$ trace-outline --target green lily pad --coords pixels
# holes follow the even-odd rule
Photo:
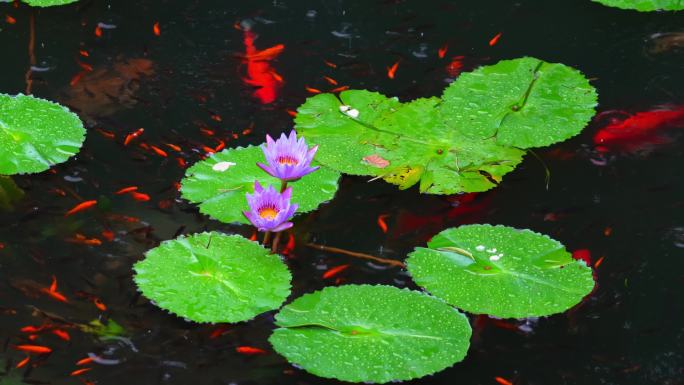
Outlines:
[[[595,113],[597,102],[597,93],[586,78],[578,71],[562,64],[548,63],[538,59],[526,57],[518,59],[501,61],[494,65],[482,67],[470,73],[464,73],[445,90],[441,107],[442,115],[449,125],[456,128],[462,134],[471,138],[496,138],[496,142],[501,145],[522,148],[541,147],[565,140],[580,133]]]
[[[298,132],[320,146],[318,162],[344,173],[379,177],[404,189],[419,183],[421,193],[445,194],[485,191],[497,185],[505,174],[512,170],[521,162],[525,148],[544,146],[566,139],[579,133],[593,115],[597,98],[595,90],[581,73],[565,65],[547,63],[533,57],[504,61],[462,75],[446,89],[442,98],[423,98],[404,103],[378,93],[361,90],[350,90],[338,94],[319,94],[308,99],[299,109],[295,121]]]
[[[76,114],[72,113],[66,108],[56,103],[26,95],[12,96],[0,93],[0,149],[0,174],[9,175],[27,173],[36,173],[49,169],[52,165],[63,162],[78,152],[84,141],[85,131],[83,124]]]
[[[644,12],[645,11],[658,11],[656,10],[675,11],[684,10],[684,0],[591,0],[607,6],[623,9],[635,10]]]
[[[185,177],[182,181],[181,193],[183,197],[193,203],[199,204],[200,212],[226,223],[238,222],[248,224],[249,222],[241,212],[249,210],[245,195],[247,193],[253,193],[255,180],[259,181],[262,186],[272,185],[276,188],[280,188],[280,180],[269,175],[257,166],[257,162],[266,163],[262,150],[254,145],[244,148],[235,148],[225,150],[197,163],[188,169]],[[295,182],[288,183],[293,187],[292,202],[299,204],[298,213],[302,213],[314,210],[322,203],[331,200],[337,191],[340,173],[326,167],[321,168]]]
[[[205,232],[164,242],[159,246],[147,252],[145,259],[135,264],[135,281],[142,293],[160,307],[178,315],[197,322],[238,322],[248,320],[259,314],[280,307],[290,293],[291,274],[279,257],[257,243],[237,235],[227,235],[215,232]]]
[[[73,3],[79,0],[21,0],[25,3],[31,6],[40,7],[47,7],[64,5]]]
[[[387,286],[348,285],[328,288],[301,297],[282,308],[276,317],[277,328],[269,339],[274,348],[290,362],[317,376],[353,382],[366,382],[383,383],[417,378],[440,371],[463,359],[468,350],[471,329],[466,317],[440,300],[419,292]]]
[[[340,93],[339,98],[332,94],[321,94],[308,99],[299,109],[295,123],[299,133],[320,146],[316,160],[331,168],[347,174],[377,176],[404,189],[418,183],[421,191],[434,194],[450,194],[466,191],[484,191],[493,187],[522,160],[524,152],[516,148],[500,146],[492,139],[474,139],[466,137],[446,124],[438,109],[440,98],[419,99],[403,104],[394,98],[388,98],[378,93],[361,90],[351,90]],[[343,111],[347,107],[359,112],[357,116]]]
[[[407,268],[416,283],[434,295],[463,310],[478,314],[486,314],[503,318],[522,318],[536,316],[545,316],[565,311],[580,302],[582,298],[591,292],[595,284],[591,269],[582,261],[574,259],[561,243],[541,234],[504,226],[478,225],[468,225],[442,231],[428,243],[428,248],[416,248],[407,259]]]

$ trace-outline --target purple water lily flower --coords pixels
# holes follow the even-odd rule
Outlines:
[[[261,146],[267,161],[267,165],[261,163],[257,163],[258,166],[272,176],[280,179],[285,182],[296,180],[306,175],[319,169],[319,166],[311,167],[311,163],[318,148],[317,145],[309,149],[304,138],[297,139],[297,134],[293,129],[288,137],[283,133],[279,139],[275,142],[268,134],[266,137],[267,141],[266,145]]]
[[[255,182],[254,194],[247,193],[246,197],[250,210],[242,212],[248,220],[260,231],[265,231],[278,232],[289,228],[293,226],[292,222],[287,221],[292,218],[299,205],[290,203],[292,189],[290,186],[281,193],[277,191],[271,186],[266,190],[256,180]]]

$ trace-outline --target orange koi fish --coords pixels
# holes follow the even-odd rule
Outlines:
[[[70,373],[70,376],[78,376],[82,374],[91,370],[93,369],[91,368],[81,368],[83,369],[78,369]]]
[[[245,47],[245,53],[243,57],[246,63],[247,77],[243,79],[244,84],[255,87],[252,95],[263,104],[269,104],[275,101],[283,83],[283,79],[275,70],[271,64],[272,61],[283,52],[285,46],[281,44],[259,51],[254,44],[256,36],[251,30],[244,30],[244,36],[243,40]]]
[[[246,355],[258,355],[267,354],[267,351],[263,350],[263,349],[247,346],[241,346],[236,348],[236,352]]]
[[[79,233],[77,233],[71,238],[67,238],[66,241],[70,243],[72,243],[91,246],[100,246],[103,242],[97,238],[88,238],[84,235]]]
[[[15,349],[26,352],[30,353],[43,354],[48,354],[52,352],[52,349],[48,347],[44,346],[36,345],[29,345],[25,344],[23,345],[17,345],[16,344]]]
[[[126,145],[126,146],[134,139],[138,137],[143,133],[144,133],[144,128],[139,128],[139,129],[127,135],[124,141],[124,145]]]
[[[323,76],[324,80],[325,80],[330,84],[335,86],[338,85],[338,82],[334,79],[330,77],[326,76]]]
[[[323,278],[326,279],[332,278],[339,274],[350,267],[349,263],[344,265],[342,265],[334,267],[329,269],[323,274]]]
[[[383,214],[378,216],[377,221],[378,226],[379,226],[383,233],[387,233],[388,229],[388,227],[385,221],[385,219],[389,217],[389,214]]]
[[[16,368],[21,368],[25,366],[29,362],[30,358],[30,356],[27,356],[27,357],[20,361],[15,367]]]
[[[168,157],[168,156],[167,152],[156,146],[152,145],[150,145],[150,147],[154,153],[155,152],[158,155],[164,157]]]
[[[323,92],[318,89],[307,86],[305,86],[305,90],[310,93],[313,94],[319,94]]]
[[[493,46],[497,44],[502,35],[502,32],[500,32],[492,38],[489,42],[489,46]]]
[[[136,186],[130,186],[121,189],[115,192],[116,195],[121,195],[125,194],[138,190],[138,187]]]
[[[61,339],[65,341],[70,341],[71,338],[70,337],[69,333],[63,330],[59,329],[53,329],[51,332],[55,335]]]
[[[633,114],[621,111],[609,111],[599,114],[599,118],[608,114],[618,115],[611,118],[608,124],[597,131],[593,138],[597,151],[606,152],[613,150],[633,153],[649,149],[656,145],[670,143],[672,140],[662,135],[662,130],[668,128],[684,128],[684,105],[637,112]]]
[[[440,59],[444,58],[448,50],[448,44],[445,43],[443,46],[438,49],[438,56]]]
[[[83,202],[75,206],[67,212],[64,216],[66,217],[77,213],[83,211],[87,210],[93,207],[98,204],[97,200],[90,200]]]
[[[394,79],[399,65],[399,59],[398,61],[394,63],[391,67],[387,67],[387,75],[389,79]]]
[[[168,143],[163,143],[167,146],[175,151],[180,152],[182,152],[182,148],[179,146],[174,144]]]
[[[332,93],[336,93],[344,91],[349,89],[350,87],[346,85],[344,86],[340,86],[329,91]]]

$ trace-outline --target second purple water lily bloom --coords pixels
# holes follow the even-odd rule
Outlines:
[[[272,176],[280,179],[285,182],[297,180],[304,176],[317,170],[320,166],[311,167],[311,163],[319,146],[315,146],[309,149],[304,138],[297,139],[297,134],[293,129],[288,137],[283,133],[279,139],[275,141],[268,135],[266,137],[267,143],[261,147],[267,160],[267,164],[257,163],[258,166]]]
[[[294,214],[299,205],[290,203],[292,189],[290,186],[281,193],[277,191],[270,185],[266,190],[260,185],[258,181],[255,181],[254,190],[254,194],[247,193],[246,196],[250,210],[242,212],[248,220],[260,231],[265,232],[265,231],[278,232],[292,227],[293,223],[288,221]]]

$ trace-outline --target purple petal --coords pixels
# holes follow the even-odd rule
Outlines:
[[[273,168],[272,166],[267,166],[261,163],[257,163],[256,165],[261,168],[261,169],[267,173],[272,176],[277,177],[277,173]]]
[[[294,225],[293,224],[292,222],[285,222],[273,228],[271,231],[275,232],[279,232],[290,228]]]
[[[261,193],[263,190],[263,188],[258,181],[259,180],[255,180],[254,185],[254,189],[255,193]]]
[[[243,215],[255,226],[257,226],[256,221],[257,223],[256,217],[254,213],[250,211],[243,211]]]

